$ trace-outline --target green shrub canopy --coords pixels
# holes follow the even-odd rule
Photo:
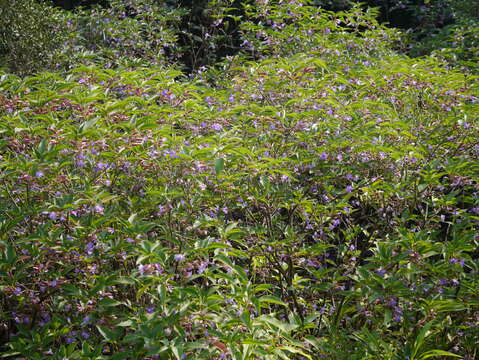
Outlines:
[[[248,18],[241,22],[242,52],[187,77],[176,67],[162,61],[154,65],[141,55],[129,63],[130,50],[142,48],[135,32],[131,48],[117,48],[114,68],[101,68],[92,64],[21,78],[4,72],[0,78],[0,348],[4,358],[59,359],[379,359],[475,358],[478,346],[479,140],[479,89],[476,75],[451,69],[431,57],[412,59],[391,50],[398,43],[398,33],[377,23],[377,12],[356,7],[344,12],[328,12],[299,1],[257,1],[244,8]],[[104,58],[103,47],[91,57]]]

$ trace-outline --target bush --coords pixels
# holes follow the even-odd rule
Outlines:
[[[464,71],[479,73],[479,21],[465,20],[458,24],[450,25],[444,28],[438,33],[428,38],[414,44],[408,52],[414,56],[421,56],[430,54],[454,67],[460,68]]]
[[[68,58],[76,59],[73,64],[95,64],[107,67],[150,65],[148,66],[163,65],[179,56],[176,46],[178,27],[178,23],[183,12],[167,6],[166,2],[162,1],[140,0],[129,1],[121,0],[111,0],[108,7],[97,6],[87,9],[77,9],[71,16],[69,23],[69,32],[74,35],[70,38],[68,49]]]
[[[30,0],[17,0],[13,1],[1,0],[0,5],[0,50],[3,55],[4,63],[11,71],[20,75],[32,74],[39,70],[54,70],[60,58],[66,35],[61,12],[47,5]]]
[[[49,72],[22,79],[4,73],[0,78],[0,348],[3,357],[37,359],[224,359],[233,360],[400,359],[421,360],[436,357],[474,359],[477,351],[479,304],[478,285],[479,179],[479,84],[476,77],[448,69],[432,58],[412,59],[389,50],[397,34],[377,24],[372,13],[363,13],[359,8],[336,14],[308,6],[306,2],[260,2],[247,8],[251,21],[244,21],[242,31],[248,52],[259,59],[247,61],[235,56],[223,62],[223,69],[209,69],[190,79],[177,70],[161,66],[107,69],[83,66],[69,71],[65,77]]]

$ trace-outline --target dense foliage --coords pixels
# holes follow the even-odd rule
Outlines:
[[[251,14],[248,8],[263,1],[243,0],[19,0],[14,1],[0,0],[0,66],[6,66],[13,72],[22,76],[32,74],[42,70],[64,71],[78,66],[95,64],[102,67],[174,64],[180,65],[184,73],[194,73],[203,67],[216,64],[224,58],[244,52],[241,23],[247,21],[257,22],[261,20]],[[479,58],[479,3],[465,0],[368,0],[361,3],[364,9],[368,6],[377,8],[379,22],[404,30],[400,41],[396,45],[396,49],[415,57],[430,54],[456,68],[463,68],[477,73]],[[354,0],[309,0],[310,5],[334,12],[353,9],[357,6]],[[71,11],[60,11],[60,6]]]
[[[27,0],[17,0],[12,2],[7,0],[0,0],[0,67],[8,66],[9,70],[18,74],[34,73],[38,71],[52,69],[59,60],[59,50],[66,39],[63,27],[64,14],[60,11],[36,2]]]
[[[71,41],[82,49],[101,42],[102,33],[128,42],[125,28],[142,24],[164,30],[160,37],[133,37],[130,47],[89,48],[87,65],[22,78],[3,72],[0,78],[0,353],[7,359],[377,359],[478,358],[479,342],[479,84],[477,76],[449,68],[432,57],[413,59],[390,50],[398,46],[400,34],[377,23],[377,11],[355,8],[331,13],[297,1],[271,3],[265,0],[246,5],[240,28],[242,52],[187,78],[177,67],[148,58],[148,43],[162,48],[173,41],[175,24],[156,22],[157,11],[137,13],[138,23],[99,24],[89,39],[72,36]],[[122,9],[120,0],[116,8],[91,10],[99,18],[110,19]],[[110,68],[100,68],[106,61],[115,61]]]

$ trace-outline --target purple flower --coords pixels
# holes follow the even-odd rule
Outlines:
[[[462,268],[464,265],[465,261],[463,259],[451,258],[449,261],[449,263],[454,264],[459,264]]]
[[[386,270],[384,269],[378,269],[376,272],[380,277],[384,277],[385,273],[386,275]]]
[[[346,187],[346,192],[349,193],[351,193],[353,190],[353,186],[349,185]]]
[[[314,268],[317,268],[321,267],[321,266],[317,260],[313,259],[308,259],[306,263],[306,265]]]
[[[174,158],[178,158],[179,156],[177,155],[175,150],[169,149],[164,151],[164,155],[165,157]]]
[[[339,219],[336,219],[330,224],[329,229],[332,230],[335,228],[341,223]]]
[[[394,321],[399,322],[401,321],[403,314],[403,310],[398,306],[396,306],[393,311],[394,316],[393,317]]]
[[[94,208],[95,213],[103,215],[104,214],[104,210],[103,206],[99,205],[95,205]]]
[[[174,257],[175,261],[180,262],[184,260],[185,258],[186,257],[182,254],[176,254]]]
[[[41,178],[44,177],[44,172],[40,170],[38,171],[37,171],[35,175],[37,178]]]
[[[319,159],[320,157],[320,160],[327,160],[328,156],[328,154],[324,152],[320,155]]]
[[[203,262],[199,265],[198,270],[198,274],[202,274],[207,268],[208,266],[208,262]]]
[[[91,320],[91,319],[88,315],[84,317],[82,321],[81,325],[84,326],[90,322]]]
[[[391,298],[388,302],[387,305],[393,307],[395,307],[397,304],[397,300],[395,298]]]
[[[18,296],[22,293],[22,289],[20,287],[16,287],[13,292],[14,294],[14,295]]]
[[[48,216],[50,220],[54,220],[53,221],[57,219],[57,213],[55,212],[50,212]]]
[[[108,169],[109,165],[108,163],[102,162],[98,162],[95,168],[96,171],[100,171]]]
[[[85,249],[87,253],[87,254],[91,256],[92,255],[95,248],[95,244],[92,242],[90,242],[86,244]]]
[[[220,131],[224,129],[223,128],[222,125],[216,123],[212,125],[211,128],[216,131]]]
[[[159,210],[158,215],[161,215],[167,212],[168,209],[167,206],[159,205],[158,208]]]

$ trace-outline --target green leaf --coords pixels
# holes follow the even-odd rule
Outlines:
[[[215,160],[215,171],[217,175],[218,175],[223,171],[225,162],[224,163],[224,159],[220,158],[219,158]]]
[[[102,307],[115,307],[119,305],[122,305],[122,302],[117,301],[117,300],[106,297],[97,302],[99,303],[97,304]]]
[[[275,327],[280,330],[284,333],[289,333],[294,330],[299,326],[297,325],[284,322],[272,316],[268,315],[264,315],[257,319],[260,321],[262,321],[274,326]]]
[[[96,327],[102,336],[108,341],[114,342],[115,341],[121,336],[122,331],[115,331],[99,325],[96,325]]]
[[[276,304],[284,306],[288,306],[287,304],[277,297],[269,295],[264,295],[259,298],[259,302],[262,303],[267,303]]]
[[[134,213],[128,218],[128,222],[133,225],[135,222],[137,218],[137,214],[135,213]]]
[[[411,360],[415,360],[418,353],[424,342],[425,338],[429,335],[429,331],[434,321],[430,321],[421,329],[415,340],[413,347],[411,358]]]
[[[431,350],[421,354],[418,359],[418,360],[422,360],[427,359],[433,357],[444,356],[448,356],[458,358],[462,358],[462,356],[446,351],[440,350]]]

